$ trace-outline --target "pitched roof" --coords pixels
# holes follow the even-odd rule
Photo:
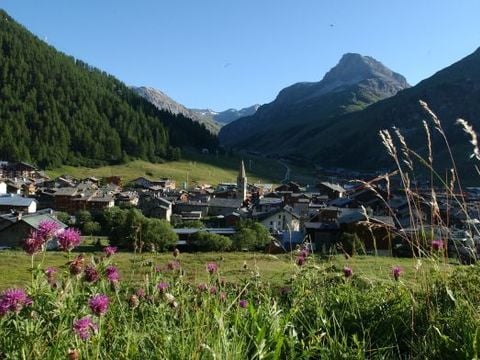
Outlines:
[[[0,206],[24,206],[28,207],[29,206],[34,202],[36,202],[36,200],[30,198],[26,198],[19,196],[5,195],[7,196],[0,196]]]

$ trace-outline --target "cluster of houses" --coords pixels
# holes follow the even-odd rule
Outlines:
[[[435,224],[440,221],[448,226],[462,227],[478,218],[480,191],[474,188],[459,194],[464,204],[452,200],[452,195],[438,188],[434,191],[426,184],[417,184],[415,200],[406,200],[398,175],[393,173],[352,182],[334,183],[330,181],[320,181],[314,186],[303,187],[293,181],[277,186],[270,184],[248,183],[243,161],[240,166],[236,183],[221,183],[214,187],[206,184],[187,189],[178,189],[174,180],[168,179],[151,180],[145,177],[139,177],[124,185],[121,178],[115,176],[99,179],[92,177],[78,180],[66,175],[51,179],[33,166],[25,163],[12,163],[0,162],[0,246],[11,246],[29,229],[34,228],[45,217],[54,217],[54,211],[61,211],[73,215],[81,210],[96,212],[115,206],[130,206],[139,208],[146,216],[163,219],[178,225],[196,219],[208,225],[201,230],[228,236],[235,234],[235,225],[243,219],[252,219],[261,223],[269,230],[280,248],[288,249],[309,238],[318,251],[328,252],[345,232],[359,234],[367,252],[390,254],[397,233],[406,229]],[[201,229],[175,228],[181,244],[187,246],[191,236]]]

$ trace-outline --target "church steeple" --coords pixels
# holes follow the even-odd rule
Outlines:
[[[247,196],[247,180],[244,163],[242,159],[240,166],[239,173],[237,177],[237,199],[241,199],[242,201],[246,200]]]

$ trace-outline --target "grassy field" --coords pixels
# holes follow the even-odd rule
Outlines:
[[[193,151],[188,151],[183,154],[183,160],[155,164],[140,160],[136,160],[125,164],[99,167],[95,168],[65,166],[47,171],[48,176],[55,177],[65,174],[80,178],[90,176],[102,177],[115,175],[120,176],[126,181],[142,176],[153,178],[168,177],[176,180],[179,187],[187,180],[189,185],[197,183],[208,183],[213,185],[223,182],[236,182],[240,161],[244,159],[248,180],[250,182],[279,183],[284,177],[286,171],[284,166],[274,159],[246,155],[242,157],[210,154],[203,154]],[[315,178],[309,170],[291,166],[291,179],[303,183],[315,183]]]
[[[294,254],[271,255],[259,253],[235,252],[233,253],[189,253],[181,254],[179,259],[184,270],[186,279],[190,282],[196,283],[206,280],[207,276],[204,266],[209,262],[216,262],[222,271],[223,276],[229,281],[238,282],[248,279],[256,274],[260,275],[263,281],[279,286],[285,283],[297,270]],[[427,276],[432,269],[440,267],[447,272],[456,265],[449,264],[436,264],[430,259],[425,259],[420,262],[413,259],[366,256],[356,256],[347,260],[342,256],[335,256],[329,259],[312,258],[308,265],[327,271],[337,271],[341,273],[344,266],[349,266],[357,276],[361,277],[370,282],[392,282],[391,270],[393,266],[399,265],[403,268],[402,277],[403,281],[414,285],[419,277]],[[0,289],[28,284],[31,278],[30,267],[30,256],[19,250],[0,251]],[[120,252],[115,257],[115,263],[121,271],[124,280],[138,281],[155,266],[163,267],[174,258],[169,254],[135,254],[128,252]],[[65,268],[69,258],[65,253],[52,251],[46,253],[45,260],[40,256],[35,257],[35,265],[39,265],[43,261],[42,268],[53,267]],[[99,252],[85,252],[86,263],[100,256]],[[74,252],[71,256],[79,254]]]

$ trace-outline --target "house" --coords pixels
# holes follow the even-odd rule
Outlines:
[[[3,166],[3,176],[9,178],[33,178],[37,177],[38,169],[34,166],[25,162],[17,162],[13,163],[8,163]]]
[[[208,216],[228,215],[237,210],[241,208],[243,200],[239,198],[235,199],[212,198],[208,203]]]
[[[143,194],[142,195],[139,200],[138,205],[144,215],[155,218],[164,219],[170,223],[173,211],[173,203],[164,198],[157,195],[151,196],[153,195]]]
[[[268,213],[261,213],[253,217],[272,232],[283,231],[299,231],[300,227],[300,216],[294,212],[292,208],[288,206],[283,207]]]
[[[29,198],[25,198],[17,195],[10,194],[0,196],[0,214],[3,213],[3,214],[12,212],[13,211],[27,213],[35,213],[37,210],[37,201],[33,199]]]
[[[301,192],[301,189],[299,184],[295,182],[290,181],[290,182],[281,185],[276,188],[275,187],[275,192],[283,192],[287,191],[288,192],[297,193]]]
[[[258,200],[257,204],[254,204],[255,210],[256,212],[263,213],[267,213],[278,209],[283,207],[284,203],[282,199],[277,198],[263,197]]]
[[[21,247],[24,240],[32,230],[38,230],[38,227],[41,222],[47,220],[55,222],[62,230],[68,226],[61,222],[53,215],[53,211],[50,209],[46,209],[33,214],[9,214],[0,216],[0,246],[13,247],[11,248]],[[51,245],[55,246],[57,245],[51,242]]]
[[[317,189],[318,187],[320,193],[324,195],[327,195],[329,199],[334,199],[343,197],[345,190],[341,185],[328,182],[321,182],[317,185]]]

